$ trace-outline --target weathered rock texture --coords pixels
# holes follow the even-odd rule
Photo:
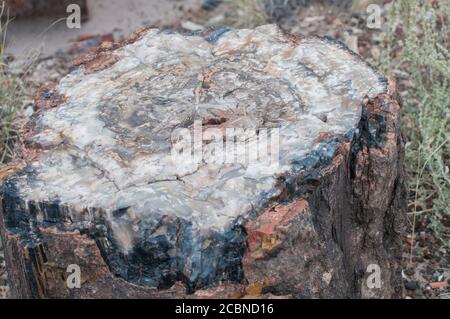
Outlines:
[[[36,104],[39,111],[23,131],[21,168],[3,182],[0,222],[12,292],[16,297],[116,297],[240,297],[244,296],[333,297],[394,297],[400,294],[398,259],[400,255],[398,236],[402,225],[404,197],[402,162],[402,142],[399,130],[399,106],[394,85],[342,45],[327,38],[296,38],[271,25],[251,30],[210,29],[201,33],[185,35],[153,29],[140,32],[127,42],[112,47],[102,47],[76,62],[77,68],[56,86],[39,92]],[[228,128],[279,129],[279,165],[265,165],[261,159],[252,162],[214,163],[207,160],[222,139],[212,139],[203,145],[203,160],[195,164],[174,160],[170,153],[179,141],[172,139],[172,133],[182,129],[191,130],[199,119],[203,131],[215,127],[220,133]],[[81,266],[82,282],[80,289],[68,289],[65,280],[70,263]],[[371,290],[366,283],[370,263],[380,265],[382,286]],[[254,135],[234,142],[238,145],[247,142],[252,151]],[[269,157],[276,152],[270,147]]]

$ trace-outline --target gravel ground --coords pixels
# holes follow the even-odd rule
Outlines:
[[[9,294],[9,288],[7,282],[7,273],[5,267],[4,253],[2,248],[1,238],[0,240],[0,299],[3,299],[8,298]]]

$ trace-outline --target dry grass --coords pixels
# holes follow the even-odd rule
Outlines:
[[[236,28],[253,28],[268,23],[269,18],[266,12],[265,5],[265,0],[225,0],[226,3],[230,8],[229,12],[231,13],[227,20],[224,24],[232,26]]]
[[[386,72],[400,76],[400,83],[403,88],[403,131],[407,137],[406,152],[406,164],[409,180],[410,193],[409,212],[412,236],[411,257],[414,252],[414,229],[419,218],[429,218],[431,226],[442,243],[444,248],[450,248],[450,237],[449,228],[446,224],[450,217],[450,182],[449,171],[450,149],[450,125],[449,121],[450,107],[450,75],[449,32],[450,3],[445,0],[434,1],[406,0],[398,0],[393,2],[388,19],[389,27],[386,40],[387,47],[384,66]]]
[[[19,109],[21,105],[19,97],[20,95],[20,89],[17,79],[8,72],[8,65],[5,58],[4,51],[6,40],[6,33],[9,20],[9,16],[5,5],[2,1],[0,4],[0,164],[6,163],[14,157],[13,146],[16,139],[17,122]]]

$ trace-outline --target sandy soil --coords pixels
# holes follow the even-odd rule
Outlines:
[[[83,23],[80,29],[68,29],[64,17],[44,17],[12,20],[8,28],[8,46],[6,52],[15,56],[28,55],[31,50],[38,50],[45,54],[51,54],[59,50],[66,50],[78,36],[114,33],[116,40],[145,25],[170,25],[176,22],[189,10],[198,9],[203,0],[126,0],[88,0],[89,20]]]

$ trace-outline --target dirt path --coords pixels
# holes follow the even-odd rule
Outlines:
[[[118,38],[124,36],[145,25],[169,25],[178,21],[184,14],[190,10],[199,8],[202,2],[201,0],[168,0],[164,1],[156,0],[88,0],[89,20],[83,23],[80,29],[69,29],[66,24],[66,20],[62,17],[45,17],[13,20],[8,27],[8,42],[7,53],[18,57],[29,54],[30,50],[38,50],[46,55],[59,50],[66,50],[80,35],[92,35],[112,33]]]

